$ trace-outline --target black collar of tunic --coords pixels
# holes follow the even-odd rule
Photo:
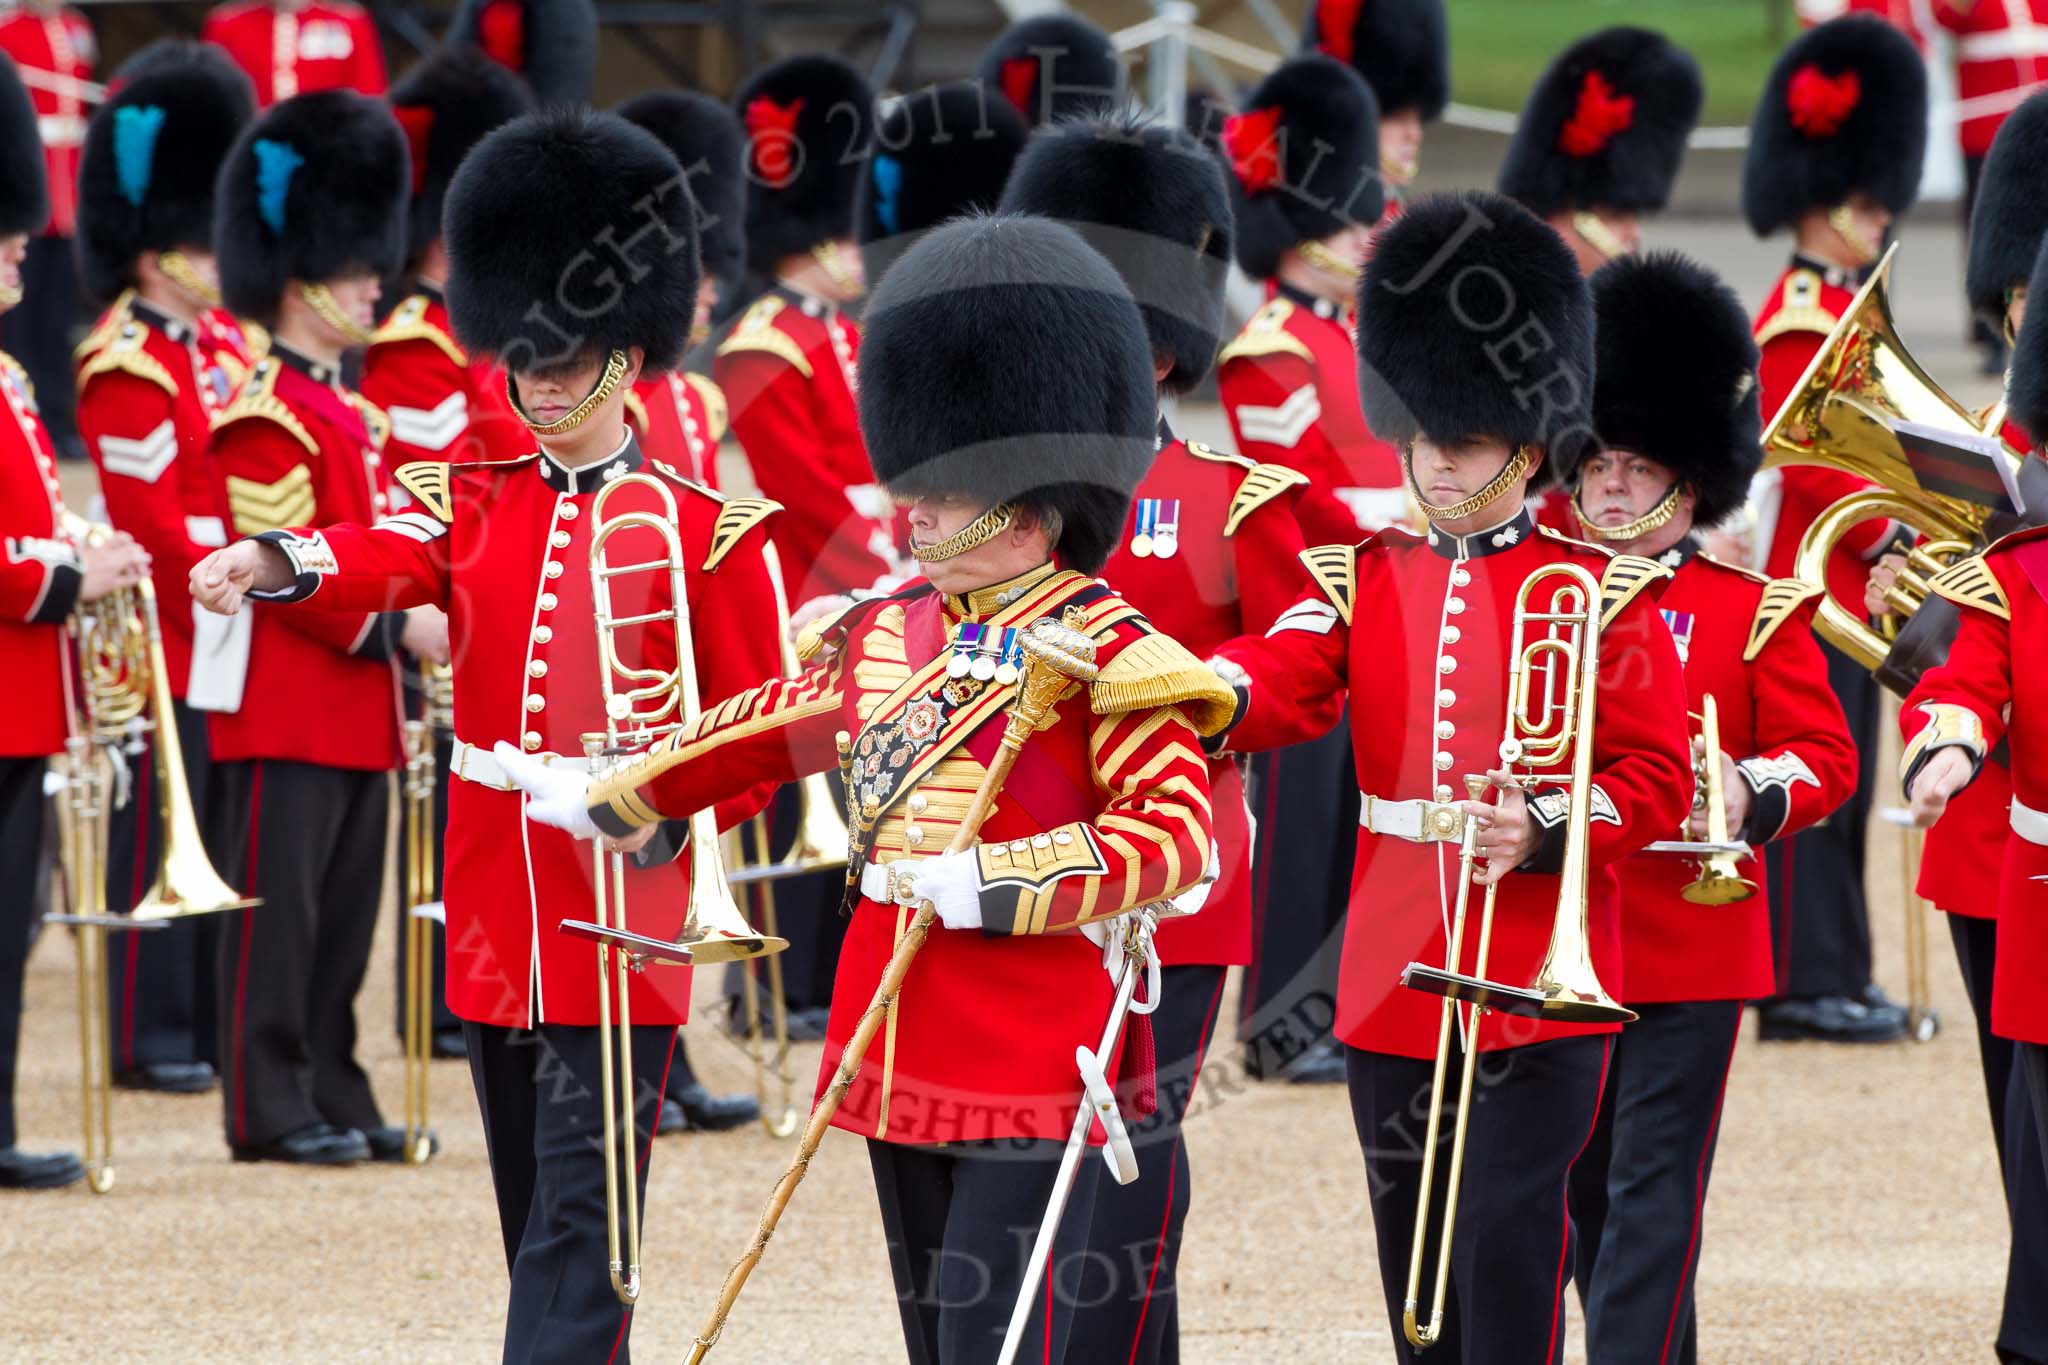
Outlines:
[[[130,300],[129,311],[134,319],[165,334],[170,340],[181,345],[188,344],[195,340],[196,332],[192,325],[161,310],[138,297]]]
[[[1536,534],[1536,521],[1525,504],[1510,518],[1491,527],[1463,536],[1457,536],[1433,526],[1427,531],[1427,543],[1440,557],[1453,560],[1474,559],[1505,552],[1525,543]]]
[[[273,335],[270,353],[284,365],[295,370],[320,384],[331,387],[339,385],[341,376],[339,367],[315,360],[298,351],[286,342]]]
[[[1811,271],[1820,276],[1825,284],[1854,292],[1866,282],[1875,268],[1875,263],[1852,270],[1824,261],[1805,252],[1795,251],[1792,258],[1793,267]]]
[[[645,459],[630,428],[622,443],[611,456],[601,461],[573,469],[560,463],[543,448],[539,453],[537,466],[541,479],[557,493],[573,495],[596,492],[606,481],[640,470]]]

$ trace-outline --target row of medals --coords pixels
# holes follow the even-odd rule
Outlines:
[[[1172,499],[1142,498],[1134,506],[1134,532],[1130,545],[1131,553],[1138,558],[1157,557],[1164,560],[1174,557],[1178,549],[1179,501]]]
[[[967,703],[990,681],[1001,687],[1014,686],[1021,674],[1022,649],[1017,628],[995,628],[975,623],[961,623],[957,629],[942,691],[947,701],[955,706]]]

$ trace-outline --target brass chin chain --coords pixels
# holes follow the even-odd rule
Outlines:
[[[300,284],[301,296],[320,320],[340,335],[352,346],[367,346],[374,339],[374,331],[358,324],[342,310],[325,284],[321,283]]]
[[[563,434],[581,425],[618,390],[629,363],[629,357],[623,351],[613,350],[608,353],[604,371],[590,394],[561,418],[546,424],[537,423],[527,416],[520,405],[516,386],[510,372],[506,377],[506,387],[511,406],[532,433],[543,437]]]
[[[1827,223],[1860,257],[1864,264],[1877,260],[1882,253],[1882,242],[1874,242],[1863,233],[1857,224],[1852,210],[1846,203],[1835,207],[1828,212]]]
[[[1572,215],[1571,222],[1574,232],[1607,259],[1612,260],[1629,254],[1629,249],[1613,231],[1595,214],[1589,211],[1580,211]]]
[[[18,285],[0,285],[0,310],[10,309],[20,304],[24,296],[24,289]]]
[[[913,539],[909,546],[911,555],[920,563],[937,563],[955,558],[976,548],[1003,533],[1010,525],[1014,515],[1014,507],[1008,503],[997,503],[952,536],[932,545],[920,545]]]
[[[1669,522],[1677,510],[1680,488],[1675,482],[1665,496],[1647,513],[1633,521],[1617,527],[1604,527],[1595,523],[1584,507],[1582,501],[1575,499],[1575,508],[1581,525],[1592,539],[1611,542],[1636,540],[1660,528]]]
[[[1519,446],[1497,475],[1475,494],[1455,504],[1440,506],[1429,503],[1423,496],[1413,472],[1411,446],[1403,451],[1403,468],[1409,496],[1431,521],[1455,520],[1473,514],[1498,498],[1527,473],[1531,463],[1528,446]]]
[[[1383,155],[1380,161],[1380,167],[1384,177],[1397,185],[1405,185],[1411,182],[1419,172],[1419,161],[1414,158]]]
[[[1336,278],[1347,281],[1356,281],[1363,275],[1363,267],[1343,260],[1319,242],[1305,240],[1298,244],[1297,249],[1303,259],[1315,268]]]
[[[859,298],[865,291],[864,281],[848,269],[841,258],[841,249],[836,242],[829,241],[813,245],[809,253],[836,285],[851,298]]]
[[[223,301],[219,288],[200,275],[189,259],[181,252],[173,250],[160,253],[156,259],[157,267],[166,278],[207,308],[219,307]]]

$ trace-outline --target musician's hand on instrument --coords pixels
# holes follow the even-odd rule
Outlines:
[[[898,901],[931,902],[941,923],[948,929],[975,930],[983,926],[980,892],[979,860],[972,851],[942,853],[931,858],[898,860],[890,865],[899,888]]]
[[[639,828],[625,838],[604,837],[601,841],[606,851],[623,855],[631,855],[639,852],[651,842],[661,827],[655,823]]]
[[[1719,755],[1721,771],[1720,784],[1724,818],[1731,837],[1745,825],[1753,802],[1752,793],[1732,758],[1724,752]],[[1703,840],[1709,836],[1708,814],[1703,801],[1688,817],[1687,828],[1690,837]],[[1703,736],[1694,735],[1694,746],[1696,763],[1703,745]]]
[[[588,773],[541,762],[502,740],[493,746],[493,754],[506,778],[527,795],[526,817],[533,822],[561,829],[578,838],[595,840],[601,835],[588,812],[588,791],[592,780]]]
[[[1865,585],[1865,609],[1871,617],[1880,617],[1888,614],[1894,609],[1885,596],[1886,591],[1895,585],[1899,574],[1908,566],[1905,557],[1897,552],[1889,552],[1882,556],[1871,569]]]
[[[424,605],[406,610],[406,620],[400,636],[400,645],[418,659],[438,665],[448,665],[451,655],[448,621],[445,612],[437,606]]]
[[[1467,813],[1479,819],[1482,826],[1474,841],[1475,851],[1482,862],[1473,872],[1476,885],[1493,885],[1536,853],[1543,833],[1529,812],[1527,793],[1508,770],[1490,770],[1487,775],[1501,793],[1496,803],[1461,802]]]
[[[126,532],[115,532],[102,542],[85,546],[79,552],[83,576],[79,597],[87,602],[95,601],[111,592],[133,586],[149,573],[150,555]]]
[[[1923,828],[1931,826],[1942,816],[1951,797],[1971,779],[1973,767],[1969,754],[1958,746],[1948,746],[1937,750],[1926,762],[1915,777],[1909,793],[1911,813],[1916,826]]]
[[[241,609],[246,593],[253,590],[273,591],[287,586],[291,580],[290,565],[283,554],[259,541],[244,540],[208,554],[195,565],[189,576],[191,594],[198,605],[218,615],[234,615]]]

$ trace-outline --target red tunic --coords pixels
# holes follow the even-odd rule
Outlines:
[[[783,563],[792,575],[790,600],[797,604],[817,596],[867,588],[897,568],[895,513],[885,489],[875,481],[858,424],[856,401],[858,329],[840,310],[790,290],[778,288],[750,307],[717,350],[713,376],[730,404],[731,421],[761,492],[786,508],[772,533]]]
[[[964,683],[948,701],[948,642],[963,622],[1000,630],[1076,609],[1079,627],[1097,639],[1102,676],[1093,689],[1072,688],[1028,743],[980,833],[985,931],[964,933],[935,926],[905,979],[893,1025],[882,1028],[833,1124],[844,1130],[906,1144],[1009,1137],[1056,1138],[1069,1130],[1080,1094],[1074,1049],[1097,1046],[1113,993],[1099,948],[1071,928],[1185,891],[1199,879],[1211,846],[1207,775],[1197,731],[1223,722],[1215,676],[1096,581],[1047,566],[959,599],[920,589],[854,607],[810,638],[806,672],[744,693],[593,792],[603,820],[642,824],[723,799],[762,777],[784,781],[834,765],[836,734],[848,737],[851,823],[865,842],[855,868],[941,851],[959,827],[996,744],[1014,687]],[[818,1087],[825,1088],[910,915],[903,907],[857,898],[837,972]]]
[[[1960,739],[1979,758],[2003,736],[2010,747],[2013,809],[2002,855],[1997,906],[1998,923],[1991,1031],[2014,1040],[2048,1044],[2048,994],[2040,986],[2048,966],[2048,813],[2048,763],[2048,709],[2031,703],[2032,692],[2017,687],[2016,671],[2037,662],[2048,634],[2048,527],[2006,537],[1980,558],[1963,561],[1936,580],[1936,591],[1962,605],[1960,630],[1945,663],[1924,675],[1901,710],[1901,730],[1908,743],[1902,764],[1909,782],[1920,761],[1936,743]]]
[[[1464,799],[1462,777],[1499,766],[1513,601],[1530,574],[1546,564],[1573,563],[1601,579],[1610,623],[1600,633],[1601,663],[1593,758],[1588,895],[1592,960],[1609,993],[1625,999],[1617,863],[1652,840],[1670,837],[1689,807],[1691,773],[1682,666],[1653,600],[1660,568],[1539,530],[1526,511],[1501,527],[1465,538],[1386,530],[1359,546],[1315,547],[1304,556],[1320,588],[1281,616],[1265,638],[1233,641],[1219,652],[1249,672],[1248,708],[1228,739],[1233,748],[1260,750],[1312,738],[1334,723],[1334,701],[1350,689],[1354,759],[1362,791],[1387,801]],[[1459,862],[1456,843],[1420,844],[1361,824],[1338,988],[1336,1037],[1357,1048],[1417,1058],[1435,1055],[1441,999],[1398,984],[1408,962],[1444,965]],[[1500,883],[1487,977],[1518,986],[1533,981],[1551,937],[1561,883],[1550,872],[1517,870]],[[1523,1045],[1617,1027],[1555,1024],[1496,1014],[1479,1034],[1482,1050]],[[1564,788],[1547,784],[1530,808],[1547,833],[1533,866],[1555,868],[1562,861]],[[1481,892],[1474,889],[1460,970],[1473,969]]]
[[[676,506],[701,701],[710,708],[777,666],[776,609],[759,527],[776,509],[769,502],[727,500],[643,458],[631,439],[603,467],[570,472],[543,455],[481,466],[416,465],[402,474],[422,506],[372,527],[338,525],[276,538],[303,572],[283,598],[341,614],[433,603],[450,613],[456,736],[484,753],[500,740],[534,753],[582,756],[584,735],[604,728],[590,570],[591,511],[605,469],[651,470],[667,484]],[[526,820],[518,792],[479,780],[464,761],[450,790],[446,841],[447,997],[459,1017],[501,1026],[598,1023],[594,946],[556,930],[561,920],[592,917],[592,845]],[[680,934],[688,902],[688,860],[628,869],[625,914],[634,932],[673,938]],[[680,1024],[687,1020],[691,970],[664,965],[632,977],[632,1019],[641,1024]],[[614,612],[624,616],[669,607],[666,584],[635,574],[612,580]],[[620,634],[621,656],[663,671],[674,666],[674,633],[636,627]],[[757,811],[770,789],[742,783],[718,813],[727,828]],[[651,558],[657,551],[651,535],[627,530],[609,544],[614,564]],[[634,485],[608,501],[606,513],[661,510],[656,494]],[[324,613],[271,607],[316,619]]]
[[[65,530],[57,468],[49,439],[39,419],[26,374],[12,357],[0,352],[0,398],[6,403],[6,420],[0,420],[0,568],[0,667],[8,680],[8,703],[0,717],[0,757],[39,757],[61,752],[70,730],[66,709],[71,670],[71,647],[63,627],[77,601],[83,576],[74,546]]]
[[[228,383],[200,349],[198,328],[124,295],[78,352],[78,429],[97,468],[110,522],[135,538],[152,557],[152,572],[172,695],[184,698],[192,652],[193,614],[188,575],[201,557],[226,543],[227,507],[222,479],[207,455],[212,423],[225,406]]]
[[[209,735],[215,760],[281,759],[355,770],[390,770],[400,763],[398,683],[391,656],[399,624],[397,617],[359,613],[345,617],[260,606],[253,611],[240,708],[212,715]],[[381,458],[384,418],[358,396],[341,387],[338,374],[276,344],[236,393],[213,432],[212,453],[224,481],[232,529],[246,536],[286,527],[372,521],[394,508],[387,472]]]
[[[1984,157],[2005,117],[2037,88],[2048,83],[2048,0],[1929,0],[1934,21],[1955,35],[1956,91],[1960,121],[1957,132],[1964,157]]]
[[[84,97],[86,83],[91,81],[96,57],[96,45],[91,25],[78,10],[67,8],[46,16],[20,6],[0,18],[0,49],[19,67],[37,117],[38,132],[43,145],[51,215],[42,232],[69,237],[75,229],[79,161],[91,106]]]
[[[394,469],[415,461],[431,460],[460,463],[520,458],[531,453],[531,436],[510,405],[502,368],[471,359],[453,338],[445,303],[438,291],[423,284],[392,311],[365,352],[361,389],[364,397],[384,411],[392,425],[387,459]]]
[[[1679,551],[1680,562],[1658,602],[1684,662],[1688,709],[1697,715],[1710,694],[1717,704],[1720,749],[1735,759],[1753,800],[1748,825],[1730,834],[1757,845],[1795,833],[1827,816],[1855,789],[1858,759],[1839,703],[1828,686],[1825,663],[1810,628],[1816,593],[1791,580],[1770,581],[1699,554],[1688,539]],[[1747,900],[1716,908],[1687,903],[1679,892],[1699,871],[1693,860],[1641,853],[1621,863],[1622,939],[1627,1003],[1760,998],[1775,990],[1770,917],[1759,849],[1753,859],[1738,865],[1759,891]],[[1691,838],[1676,828],[1658,838]]]
[[[1217,452],[1201,445],[1174,440],[1164,446],[1137,490],[1130,532],[1112,555],[1101,575],[1158,628],[1203,659],[1234,636],[1260,633],[1310,586],[1297,558],[1304,547],[1293,509],[1306,479],[1295,470]],[[1234,759],[1218,757],[1208,764],[1219,877],[1197,915],[1164,923],[1155,941],[1164,965],[1245,965],[1251,961],[1250,826],[1242,775]],[[1159,555],[1155,533],[1143,557],[1134,552],[1138,533],[1169,514],[1177,519],[1174,554]]]
[[[1353,316],[1283,285],[1218,355],[1218,391],[1240,450],[1252,459],[1291,467],[1309,476],[1310,486],[1299,499],[1299,519],[1308,543],[1347,543],[1411,515],[1397,451],[1369,431],[1359,402]]]
[[[1759,372],[1761,406],[1767,422],[1778,413],[1838,320],[1853,301],[1856,281],[1845,273],[1797,255],[1768,295],[1754,322],[1761,354]],[[1769,547],[1762,571],[1774,578],[1791,577],[1800,539],[1815,519],[1838,499],[1872,485],[1848,473],[1812,466],[1790,465],[1760,473],[1752,497],[1769,510],[1758,520],[1758,542]],[[1829,560],[1827,576],[1830,596],[1859,618],[1864,614],[1863,591],[1871,562],[1886,542],[1891,523],[1878,519],[1864,522],[1842,538]]]
[[[200,37],[221,47],[252,80],[259,108],[297,95],[335,88],[349,88],[371,96],[382,95],[388,85],[381,45],[373,18],[363,7],[348,0],[311,0],[297,11],[286,12],[262,0],[233,0],[210,11]]]
[[[684,472],[686,476],[713,489],[718,488],[717,451],[729,425],[726,399],[716,383],[700,374],[673,371],[637,382],[628,400],[629,419],[642,446],[650,458],[659,459]]]

